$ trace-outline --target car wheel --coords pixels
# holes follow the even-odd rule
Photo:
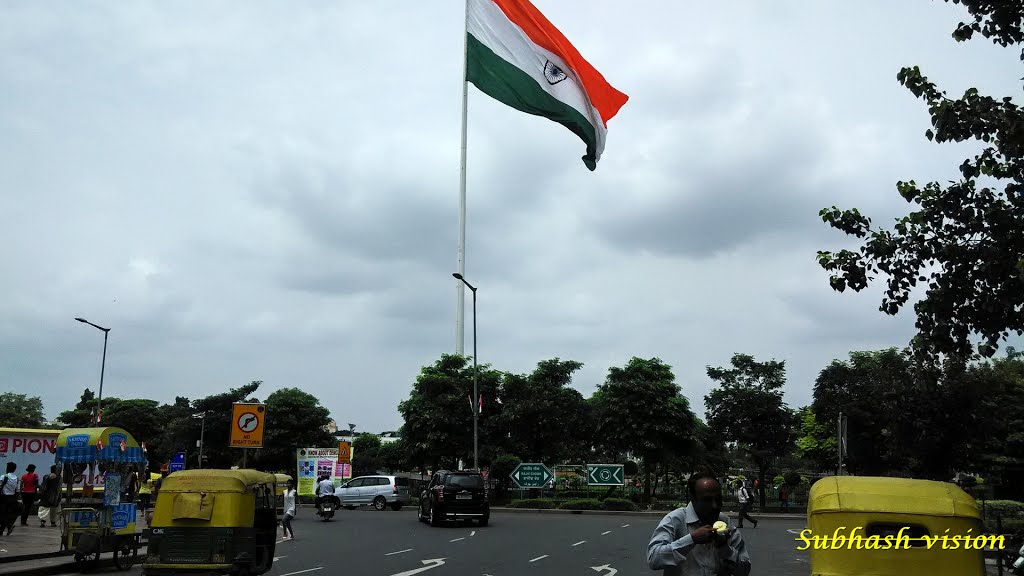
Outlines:
[[[377,496],[373,501],[373,505],[376,510],[381,511],[385,510],[387,504],[385,498],[381,496]]]

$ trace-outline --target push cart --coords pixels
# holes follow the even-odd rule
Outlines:
[[[56,449],[56,464],[63,467],[65,479],[74,479],[86,469],[97,471],[103,478],[103,498],[88,499],[88,490],[81,502],[62,509],[62,528],[61,551],[72,551],[80,572],[87,572],[97,568],[102,554],[112,553],[116,568],[128,571],[136,562],[141,535],[136,531],[137,508],[134,503],[120,501],[122,490],[122,479],[127,479],[131,471],[145,470],[146,462],[144,451],[129,433],[119,427],[100,428],[70,428],[63,431],[58,438]],[[67,499],[71,500],[73,480],[66,483]]]

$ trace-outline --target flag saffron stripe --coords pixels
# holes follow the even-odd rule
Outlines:
[[[523,0],[481,0],[495,3],[511,22],[519,26],[531,41],[538,46],[559,56],[578,76],[593,105],[599,112],[605,127],[610,119],[615,116],[628,99],[628,96],[614,88],[580,53],[566,37],[534,6],[530,2]]]

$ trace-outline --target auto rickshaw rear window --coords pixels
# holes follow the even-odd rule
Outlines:
[[[884,539],[888,536],[896,537],[900,537],[900,531],[903,530],[903,535],[909,539],[909,545],[912,547],[925,547],[926,543],[922,537],[931,535],[925,526],[914,524],[884,523],[870,523],[865,529],[865,534],[869,537],[874,536],[878,536]]]
[[[172,511],[172,518],[176,520],[185,519],[203,520],[208,521],[212,518],[212,514],[214,506],[215,495],[208,493],[181,493],[175,495]]]

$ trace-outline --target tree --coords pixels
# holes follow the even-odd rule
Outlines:
[[[610,451],[621,455],[631,452],[642,459],[647,477],[645,484],[645,500],[649,500],[651,485],[650,477],[657,465],[691,451],[696,418],[690,409],[687,399],[683,396],[670,367],[658,358],[644,359],[634,357],[623,367],[610,367],[605,383],[600,385],[590,400],[594,408],[597,438]]]
[[[102,400],[102,406],[99,406],[99,401],[94,393],[88,388],[86,388],[75,407],[71,410],[62,412],[57,419],[68,427],[89,427],[93,425],[93,420],[96,415],[97,407],[101,407],[104,415],[101,420],[101,424],[106,422],[106,417],[111,411],[116,409],[116,405],[121,401],[115,397],[107,397]]]
[[[40,397],[30,397],[24,394],[18,394],[11,392],[0,393],[0,427],[29,428],[41,428],[44,422],[43,405]]]
[[[744,354],[734,354],[731,360],[732,369],[707,366],[707,375],[720,386],[705,396],[708,424],[712,431],[726,441],[736,442],[750,455],[758,469],[761,506],[765,504],[764,488],[768,469],[776,458],[788,454],[795,438],[796,419],[793,411],[784,403],[782,388],[786,382],[784,361],[756,362],[752,356]]]
[[[422,467],[429,463],[434,470],[442,464],[455,467],[459,459],[472,463],[473,437],[473,413],[471,408],[473,384],[473,366],[466,356],[444,354],[433,364],[422,368],[408,398],[398,405],[404,420],[403,435],[407,442],[409,456]],[[486,463],[484,447],[496,445],[500,439],[495,437],[493,422],[497,420],[500,408],[495,398],[501,382],[502,374],[486,365],[479,365],[478,388],[484,399],[484,409],[479,418],[479,429],[481,461]]]
[[[270,394],[266,399],[266,419],[264,431],[264,448],[258,450],[258,462],[264,470],[283,470],[294,471],[296,467],[296,449],[300,447],[315,447],[336,445],[335,437],[326,430],[330,420],[330,411],[321,405],[317,397],[297,388],[283,388]]]
[[[192,413],[206,414],[204,456],[210,468],[228,468],[234,465],[241,465],[243,459],[242,450],[229,447],[230,431],[234,425],[232,421],[234,402],[256,401],[250,396],[262,385],[262,381],[253,381],[238,388],[232,388],[228,392],[212,395],[192,402]],[[176,446],[176,450],[184,450],[191,445],[195,447],[195,442],[200,436],[201,420],[189,417],[179,420],[179,425],[186,433],[178,436],[190,439],[186,443]],[[255,457],[256,453],[249,455]]]
[[[976,88],[970,88],[958,99],[951,99],[915,67],[904,67],[896,77],[913,95],[927,102],[932,124],[924,136],[938,143],[974,140],[984,142],[982,153],[960,164],[961,179],[946,186],[934,181],[920,188],[914,181],[896,183],[898,193],[909,203],[916,203],[920,208],[897,221],[893,231],[872,228],[871,221],[856,209],[842,210],[834,207],[820,211],[824,222],[846,234],[867,239],[856,251],[818,252],[819,264],[831,273],[830,282],[835,291],[862,290],[880,273],[887,278],[888,287],[879,310],[891,315],[898,313],[918,283],[929,283],[925,297],[914,305],[918,333],[911,344],[921,364],[936,365],[942,355],[965,359],[977,356],[991,357],[1010,331],[1024,334],[1024,118],[1024,110],[1007,97],[1000,100],[980,95]],[[1002,46],[1023,43],[1022,18],[1024,10],[1019,0],[952,0],[967,7],[975,22],[960,24],[952,36],[958,41],[966,41],[978,33]],[[983,341],[975,349],[970,336],[979,334]]]
[[[500,395],[502,407],[502,425],[507,432],[508,445],[516,448],[517,452],[529,462],[563,462],[575,456],[581,456],[589,443],[586,401],[578,391],[571,388],[572,375],[583,366],[580,362],[555,359],[541,361],[530,375],[506,375],[501,384]]]
[[[837,425],[831,425],[827,422],[819,420],[811,406],[806,406],[799,409],[797,413],[798,429],[799,436],[796,442],[796,453],[797,457],[809,460],[822,470],[833,469],[838,464]]]
[[[352,448],[353,458],[352,465],[353,477],[359,476],[376,474],[381,467],[382,462],[380,455],[382,444],[381,440],[377,435],[368,433],[362,433],[354,439]]]
[[[386,443],[382,443],[378,453],[380,468],[390,473],[410,470],[404,439],[400,438],[397,440]]]

